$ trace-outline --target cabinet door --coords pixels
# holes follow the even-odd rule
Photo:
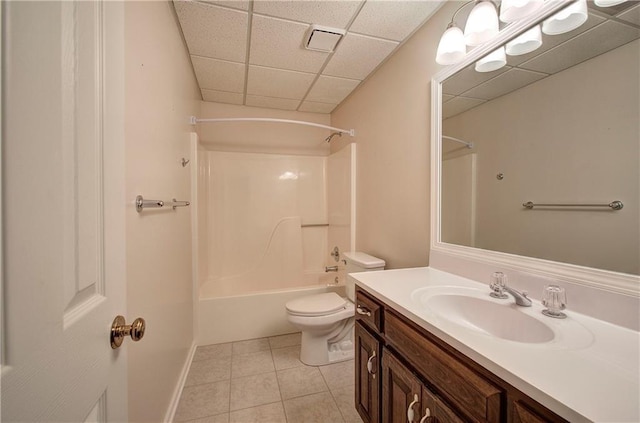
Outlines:
[[[422,391],[422,406],[420,416],[421,416],[420,423],[463,423],[466,421],[461,418],[439,397],[434,394],[427,388],[423,386]]]
[[[563,420],[547,420],[528,408],[528,407],[519,401],[515,401],[513,404],[513,414],[512,423],[546,423],[560,421],[565,421]]]
[[[383,352],[382,367],[383,371],[382,382],[382,397],[383,423],[416,423],[420,420],[421,396],[421,383],[401,362],[397,360],[389,350],[383,347]]]
[[[380,343],[358,322],[355,326],[355,399],[356,409],[365,423],[380,423],[380,404],[379,400],[380,390]]]

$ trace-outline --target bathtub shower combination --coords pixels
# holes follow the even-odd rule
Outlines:
[[[325,266],[337,264],[329,254],[335,245],[345,252],[352,249],[354,177],[355,144],[351,144],[330,156],[306,156],[208,151],[198,146],[196,155],[197,169],[196,183],[197,227],[194,244],[197,256],[197,277],[199,285],[198,312],[198,342],[202,345],[290,333],[298,330],[288,322],[285,305],[288,301],[310,294],[335,292],[344,297],[344,265],[340,264],[338,272],[326,273]]]

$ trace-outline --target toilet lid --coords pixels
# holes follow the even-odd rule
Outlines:
[[[286,310],[292,314],[303,316],[321,316],[330,314],[344,309],[346,305],[346,300],[335,293],[330,293],[316,294],[307,296],[290,301],[286,303]]]

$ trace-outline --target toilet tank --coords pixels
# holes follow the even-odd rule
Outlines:
[[[343,257],[346,263],[346,271],[347,275],[345,283],[347,296],[350,300],[355,301],[355,280],[347,274],[367,271],[372,271],[383,270],[385,265],[385,261],[362,252],[344,252]]]

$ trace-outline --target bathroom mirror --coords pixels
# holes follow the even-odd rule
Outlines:
[[[432,80],[432,152],[434,201],[432,250],[486,260],[578,278],[585,283],[637,294],[640,269],[640,125],[639,121],[640,83],[640,3],[628,1],[613,7],[601,8],[589,1],[589,19],[576,29],[560,35],[542,35],[542,46],[529,54],[506,56],[506,66],[490,72],[478,72],[476,62],[561,10],[566,4],[549,4],[533,17],[510,25],[494,40],[469,52],[463,62],[443,70]]]

